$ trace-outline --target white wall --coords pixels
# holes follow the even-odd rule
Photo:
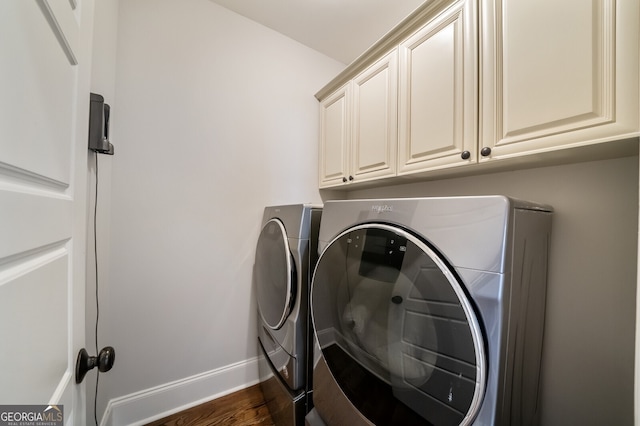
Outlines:
[[[418,183],[355,191],[343,195],[349,198],[501,194],[552,205],[555,210],[552,226],[542,378],[542,426],[584,425],[633,425],[634,353],[638,219],[638,157],[624,158]]]
[[[635,346],[635,356],[634,393],[634,425],[640,425],[640,313],[639,309],[640,305],[640,292],[637,291],[637,285],[636,287],[636,301]],[[640,260],[637,264],[637,276],[636,280],[637,284],[640,284]],[[638,240],[638,249],[640,253],[640,233],[639,231]],[[638,208],[639,215],[638,222],[640,225],[640,204]],[[640,201],[640,193],[639,195],[639,203]]]
[[[197,375],[256,358],[256,311],[252,286],[252,263],[263,207],[274,204],[321,201],[317,188],[318,103],[312,95],[345,66],[206,0],[125,0],[119,6],[116,85],[117,113],[111,124],[116,153],[112,160],[110,259],[107,310],[100,316],[110,323],[104,341],[114,346],[117,354],[114,370],[102,376],[110,401],[135,400],[142,393]],[[246,378],[257,377],[257,372],[246,372]]]
[[[109,318],[104,315],[108,304],[109,264],[111,170],[113,157],[90,152],[88,160],[89,175],[88,192],[88,227],[86,282],[86,348],[90,355],[95,356],[104,346],[113,345],[108,339]],[[106,101],[112,108],[112,119],[118,120],[118,106],[115,100],[115,86],[118,7],[119,0],[95,0],[92,70],[91,75],[91,92],[103,95]],[[93,424],[94,412],[95,384],[98,370],[94,369],[85,377],[86,389],[86,424]],[[99,323],[97,350],[95,337],[96,327],[96,271],[94,235],[97,236],[99,299],[102,317]],[[107,403],[104,383],[98,392],[98,420]],[[96,177],[98,182],[97,189],[98,196],[97,215],[94,210],[96,197]],[[110,139],[114,142],[118,152],[118,141],[111,135]],[[96,229],[94,234],[94,213],[96,217]],[[105,377],[101,374],[101,381]],[[98,162],[96,170],[96,158]]]

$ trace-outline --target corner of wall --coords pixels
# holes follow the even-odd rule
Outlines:
[[[195,406],[218,398],[253,385],[259,382],[258,364],[258,357],[189,377],[110,400],[101,421],[99,426],[138,425],[143,425]]]

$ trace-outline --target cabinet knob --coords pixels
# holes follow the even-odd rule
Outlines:
[[[461,154],[461,158],[464,160],[466,160],[470,158],[471,157],[471,153],[470,152],[465,150]]]
[[[349,176],[349,181],[353,181],[354,179],[354,177],[353,176]]]
[[[347,178],[345,177],[342,178],[343,183],[346,183],[347,182]]]
[[[489,147],[483,147],[480,152],[483,157],[486,157],[490,155],[491,153],[491,148]]]

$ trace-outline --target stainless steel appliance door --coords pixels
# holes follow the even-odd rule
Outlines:
[[[268,221],[263,228],[258,239],[255,262],[255,274],[258,308],[264,323],[273,329],[279,329],[285,322],[295,301],[295,290],[297,286],[295,282],[295,265],[291,254],[285,229],[281,221],[275,218]]]
[[[315,271],[312,286],[312,317],[323,360],[345,397],[369,422],[379,425],[407,424],[450,425],[470,424],[478,412],[485,388],[486,359],[481,327],[473,306],[458,278],[446,261],[425,239],[404,229],[386,224],[362,224],[347,230],[335,238],[322,253]],[[340,411],[335,404],[335,395],[325,395],[314,385],[314,402],[321,417],[329,417]],[[330,424],[338,424],[342,419],[324,419]],[[330,400],[333,406],[323,408],[323,403]]]

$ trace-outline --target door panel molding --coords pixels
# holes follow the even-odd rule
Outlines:
[[[76,55],[79,33],[79,26],[74,14],[76,7],[76,0],[71,0],[66,2],[59,0],[36,0],[41,9],[54,34],[71,65],[78,65]]]

